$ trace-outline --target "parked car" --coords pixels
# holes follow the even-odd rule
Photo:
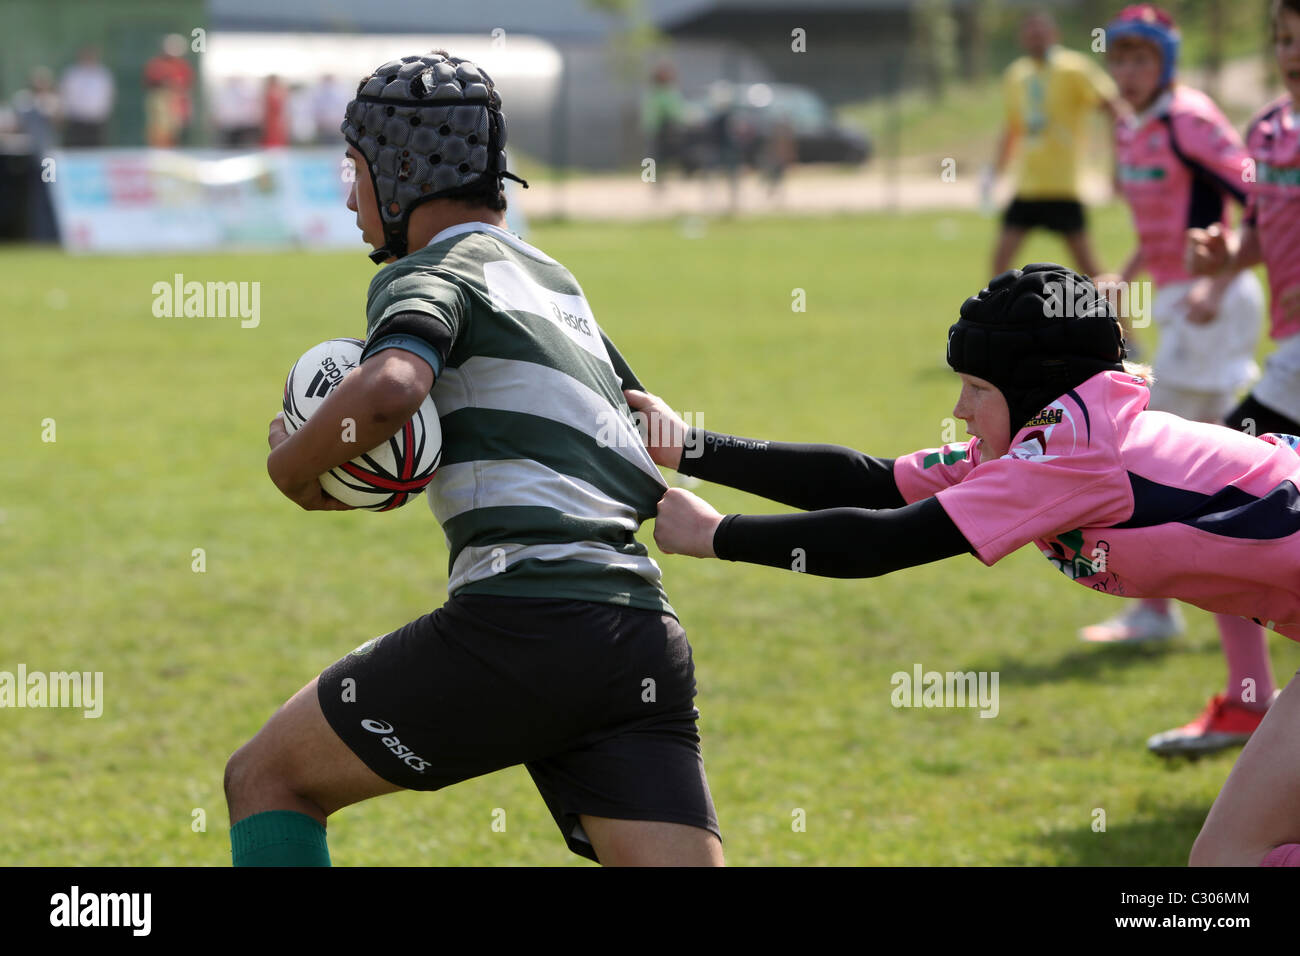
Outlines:
[[[826,163],[861,164],[869,158],[873,147],[867,134],[839,123],[824,100],[814,90],[794,84],[768,83],[737,84],[721,81],[711,85],[705,98],[688,101],[682,159],[688,170],[741,164],[761,167],[765,150],[775,137],[786,136],[793,140],[793,161],[800,163]]]

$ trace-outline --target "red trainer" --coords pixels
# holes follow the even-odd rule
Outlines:
[[[1148,749],[1160,756],[1173,756],[1177,755],[1196,756],[1244,744],[1265,716],[1267,709],[1254,710],[1232,701],[1220,694],[1211,698],[1206,708],[1199,717],[1184,726],[1154,735],[1148,741]]]

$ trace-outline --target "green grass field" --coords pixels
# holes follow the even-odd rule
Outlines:
[[[98,720],[67,709],[3,709],[0,865],[226,865],[230,857],[221,777],[226,759],[287,698],[335,658],[443,602],[447,572],[444,539],[423,501],[391,515],[302,513],[265,477],[266,423],[278,410],[284,373],[303,349],[324,338],[364,332],[364,293],[373,269],[362,254],[70,258],[54,251],[0,250],[0,296],[8,336],[2,384],[9,452],[0,474],[0,669],[103,671],[105,706]],[[835,581],[740,565],[662,557],[668,590],[694,645],[705,758],[731,864],[1181,864],[1236,755],[1168,765],[1144,752],[1147,735],[1192,718],[1224,677],[1211,616],[1189,610],[1189,634],[1163,648],[1114,650],[1081,646],[1076,628],[1115,611],[1116,601],[1071,584],[1030,548],[989,569],[968,557],[867,581]],[[529,238],[568,265],[582,282],[599,320],[649,386],[714,429],[763,438],[840,442],[886,456],[937,444],[957,391],[944,362],[944,334],[963,298],[982,285],[994,223],[971,215],[711,223],[702,239],[684,239],[673,224],[538,227]],[[330,823],[330,850],[337,865],[588,865],[568,853],[525,770],[516,767],[433,794],[402,793],[342,811]],[[992,720],[971,709],[894,709],[890,676],[919,662],[926,670],[999,672],[1001,712]],[[154,318],[151,286],[178,273],[188,280],[261,282],[261,324],[246,330],[233,318]],[[1114,206],[1096,213],[1097,238],[1109,264],[1130,250],[1126,213]],[[778,509],[738,492],[706,485],[696,489],[722,511]],[[1300,663],[1296,647],[1274,637],[1274,667],[1284,680]],[[1024,250],[1025,262],[1065,254],[1046,236]],[[791,312],[793,289],[806,291],[807,312]],[[494,809],[506,810],[506,832],[493,831]],[[42,441],[45,419],[54,419],[56,442]],[[1105,810],[1106,832],[1094,832],[1095,809]],[[192,570],[201,547],[207,570]]]

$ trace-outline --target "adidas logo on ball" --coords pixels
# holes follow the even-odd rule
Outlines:
[[[331,389],[343,379],[344,370],[337,364],[332,356],[326,356],[320,368],[306,390],[306,398],[325,398]]]
[[[385,511],[400,507],[425,488],[433,478],[441,459],[442,436],[436,407],[431,397],[427,396],[417,411],[388,441],[320,476],[321,485],[330,496],[356,508]],[[319,344],[306,352],[291,369],[285,383],[283,405],[286,428],[292,434],[319,408],[337,384],[360,364],[364,342],[354,338],[337,338]]]

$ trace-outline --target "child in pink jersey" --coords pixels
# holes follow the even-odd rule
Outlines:
[[[1158,287],[1151,310],[1159,332],[1150,407],[1201,422],[1220,422],[1236,403],[1238,391],[1258,375],[1254,360],[1263,310],[1263,290],[1250,271],[1227,270],[1215,277],[1194,278],[1185,268],[1184,248],[1188,229],[1223,225],[1229,199],[1243,203],[1250,159],[1238,134],[1209,97],[1174,81],[1180,36],[1170,15],[1148,3],[1126,8],[1106,27],[1109,72],[1136,116],[1118,121],[1115,129],[1119,184],[1132,212],[1139,245],[1116,281],[1127,285],[1144,269]],[[1219,614],[1217,622],[1227,662],[1227,686],[1192,723],[1151,737],[1147,747],[1161,755],[1197,755],[1243,743],[1262,719],[1275,691],[1264,629],[1238,617]],[[1101,643],[1125,643],[1167,638],[1181,631],[1180,618],[1169,599],[1150,598],[1137,601],[1116,617],[1080,631],[1084,640]],[[1109,277],[1097,277],[1103,288]]]
[[[1262,380],[1228,418],[1228,425],[1256,432],[1274,431],[1300,435],[1300,0],[1272,0],[1271,16],[1276,62],[1287,93],[1261,110],[1248,127],[1246,144],[1253,161],[1247,216],[1240,237],[1230,244],[1222,229],[1191,230],[1188,245],[1189,264],[1199,272],[1212,273],[1265,264],[1270,288],[1270,334],[1278,346],[1269,359]],[[1245,748],[1210,813],[1193,850],[1192,863],[1237,864],[1252,862],[1252,848],[1273,845],[1266,864],[1300,866],[1300,845],[1294,822],[1300,819],[1300,745],[1300,711],[1293,698],[1283,707],[1277,707]],[[1291,821],[1292,832],[1279,841],[1279,821]],[[1287,700],[1294,679],[1276,703]]]
[[[1271,301],[1271,337],[1278,343],[1262,378],[1249,397],[1229,415],[1229,424],[1261,431],[1300,432],[1300,0],[1274,0],[1274,33],[1277,62],[1287,93],[1260,111],[1248,127],[1246,143],[1253,164],[1248,177],[1249,201],[1243,230],[1235,240],[1220,228],[1192,229],[1188,237],[1188,262],[1197,273],[1218,274],[1263,263],[1267,268]]]
[[[738,560],[833,577],[868,577],[969,552],[989,566],[1026,544],[1034,544],[1060,571],[1084,586],[1127,597],[1175,597],[1213,612],[1244,616],[1299,641],[1300,637],[1300,439],[1270,434],[1262,438],[1148,409],[1148,386],[1142,368],[1126,364],[1120,323],[1090,281],[1052,263],[1001,274],[965,303],[948,335],[948,360],[963,384],[953,415],[964,420],[973,440],[884,460],[836,446],[778,443],[689,430],[661,399],[639,392],[626,393],[633,409],[658,418],[650,453],[656,463],[807,510],[805,514],[723,516],[690,492],[673,487],[660,502],[654,537],[664,552]],[[1290,682],[1250,740],[1204,829],[1193,862],[1294,862],[1300,826],[1300,680]]]

